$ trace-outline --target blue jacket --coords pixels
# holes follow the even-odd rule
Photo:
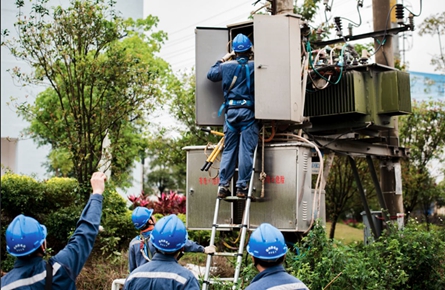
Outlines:
[[[80,217],[75,231],[65,247],[56,255],[50,258],[49,260],[53,268],[53,279],[52,290],[56,289],[67,290],[76,289],[75,281],[91,252],[98,232],[101,217],[103,196],[99,194],[92,194]],[[45,289],[46,265],[46,261],[41,257],[35,257],[29,260],[16,259],[13,269],[1,278],[1,290],[15,289],[20,290],[31,290]]]
[[[127,278],[124,285],[124,290],[154,289],[158,290],[193,289],[199,290],[200,286],[198,281],[191,271],[181,266],[177,261],[174,256],[169,255],[165,255],[161,253],[156,253],[151,262],[143,265],[134,270]]]
[[[263,290],[271,289],[278,290],[282,289],[284,290],[288,289],[299,290],[308,290],[307,286],[297,278],[287,273],[282,265],[277,265],[277,266],[269,268],[258,274],[254,278],[249,286],[244,289],[249,290]]]
[[[141,237],[137,236],[130,241],[129,252],[129,271],[131,272],[138,267],[148,262],[149,262],[144,256],[141,251],[142,250],[147,258],[151,260],[155,254],[156,250],[152,243],[150,239],[150,232],[144,232],[143,235],[146,240],[148,247],[149,251],[147,251],[147,247],[144,243],[141,249]],[[204,247],[190,240],[187,240],[184,250],[186,252],[199,252],[204,253]]]
[[[249,61],[244,65],[249,67],[249,76],[247,76],[247,70],[243,66],[237,74],[237,69],[239,65],[237,60],[228,61],[223,63],[219,59],[210,69],[206,77],[213,82],[222,81],[222,87],[224,94],[226,105],[226,109],[241,107],[248,107],[252,109],[250,118],[254,117],[253,109],[254,105],[254,61]],[[250,102],[245,106],[240,106],[240,104],[230,105],[227,103],[231,100],[244,101]],[[237,77],[235,83],[231,85],[236,74]]]

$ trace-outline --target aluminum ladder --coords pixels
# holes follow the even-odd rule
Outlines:
[[[233,289],[237,288],[239,277],[241,270],[241,266],[244,250],[244,246],[246,239],[249,219],[250,207],[252,200],[252,191],[255,172],[255,164],[258,146],[256,146],[253,157],[253,161],[252,172],[249,185],[248,193],[246,198],[239,198],[235,196],[227,197],[223,199],[217,197],[216,202],[212,226],[210,245],[214,245],[217,228],[226,229],[240,228],[241,232],[238,249],[238,252],[216,252],[213,254],[208,254],[207,256],[205,272],[202,288],[202,290],[206,290],[213,281],[233,281]],[[241,200],[245,200],[245,205],[241,224],[218,224],[218,217],[220,202],[224,200],[235,202]],[[234,278],[224,278],[210,279],[210,272],[213,256],[237,256]]]

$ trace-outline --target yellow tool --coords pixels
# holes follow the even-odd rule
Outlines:
[[[208,171],[210,167],[223,148],[224,144],[224,133],[218,132],[219,131],[214,131],[209,129],[201,128],[201,130],[206,132],[211,133],[215,135],[222,136],[222,137],[212,152],[208,157],[205,163],[201,169],[201,171]]]

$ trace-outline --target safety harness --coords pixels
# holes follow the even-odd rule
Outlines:
[[[143,257],[149,262],[151,261],[152,257],[151,250],[150,252],[148,244],[149,238],[149,237],[146,238],[141,235],[139,238],[141,240],[140,245],[140,251]]]
[[[236,69],[231,83],[228,89],[225,93],[224,98],[225,100],[221,106],[218,112],[219,117],[225,108],[225,115],[229,109],[242,108],[247,108],[252,110],[254,108],[254,104],[252,100],[242,99],[228,99],[228,95],[231,90],[235,84],[237,80],[239,74],[243,67],[245,68],[246,74],[246,82],[249,94],[250,94],[250,89],[251,85],[250,80],[250,69],[248,65],[246,65],[248,62],[248,58],[244,57],[237,58],[238,65]],[[228,128],[232,131],[239,132],[244,130],[250,126],[255,122],[255,119],[245,122],[241,122],[234,124],[230,124],[227,120],[226,116],[226,124]]]
[[[154,226],[155,225],[149,225],[146,230],[141,231],[141,234],[137,237],[140,241],[140,251],[143,257],[149,262],[151,261],[152,257],[152,255],[148,245],[148,242],[150,238],[150,232],[153,230]],[[147,233],[147,237],[144,236],[143,233]]]

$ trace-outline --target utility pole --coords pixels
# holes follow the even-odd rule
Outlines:
[[[271,0],[272,8],[272,15],[279,14],[293,13],[294,6],[293,5],[293,1],[291,0]]]
[[[383,196],[387,206],[388,213],[382,214],[388,214],[391,220],[397,219],[399,226],[403,225],[403,199],[401,189],[401,172],[399,159],[391,158],[381,158],[380,163],[380,182]],[[380,31],[391,28],[391,22],[387,14],[395,12],[390,8],[397,3],[395,0],[373,0],[372,4],[373,14],[373,25],[374,31]],[[375,61],[378,64],[394,67],[393,39],[391,34],[376,38],[374,42],[374,46],[376,50]],[[398,121],[397,115],[392,119],[394,128],[381,133],[387,140],[387,145],[399,146]]]

